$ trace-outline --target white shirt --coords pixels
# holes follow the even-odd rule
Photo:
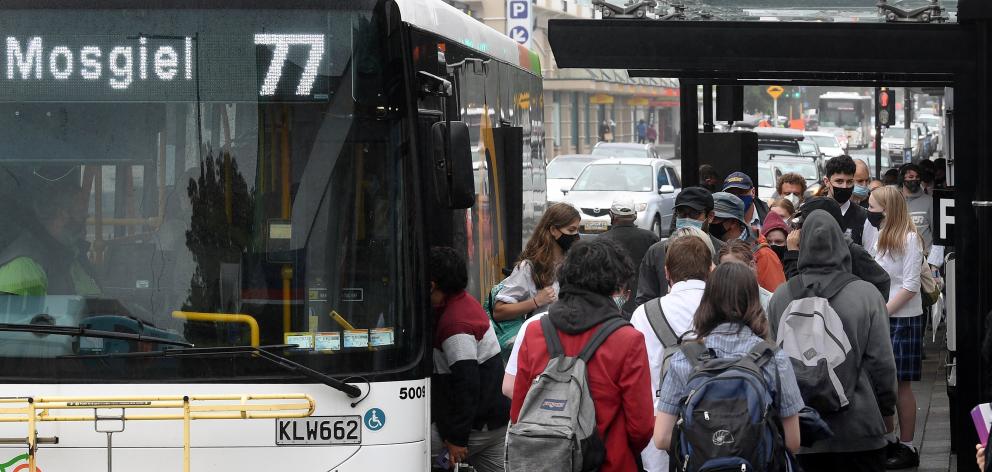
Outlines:
[[[890,301],[903,288],[915,295],[899,309],[888,315],[892,317],[909,317],[918,316],[923,313],[920,291],[921,283],[920,274],[924,256],[922,240],[915,232],[907,233],[905,250],[900,254],[887,253],[883,255],[878,254],[877,240],[871,250],[875,260],[888,274],[890,278],[890,290],[889,297]]]
[[[666,318],[677,336],[681,336],[691,329],[694,315],[700,303],[705,287],[705,282],[698,280],[688,280],[674,284],[667,295],[661,298],[661,305]],[[661,381],[660,377],[663,360],[664,347],[658,339],[647,318],[645,307],[642,305],[635,309],[631,319],[631,325],[644,335],[649,360],[652,389],[657,399]],[[668,456],[666,452],[658,449],[651,442],[641,453],[643,464],[646,471],[651,472],[668,472]]]
[[[516,337],[509,357],[505,369],[505,373],[512,376],[516,376],[518,364],[518,358],[519,350],[524,338],[526,331],[530,324],[541,319],[548,311],[544,311],[525,320],[521,326]]]

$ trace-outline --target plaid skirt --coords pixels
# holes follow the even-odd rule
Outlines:
[[[920,381],[922,376],[922,359],[924,320],[924,315],[909,317],[896,317],[890,318],[890,333],[897,373],[897,381]]]

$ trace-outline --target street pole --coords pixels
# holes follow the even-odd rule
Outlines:
[[[875,179],[881,179],[881,131],[880,108],[879,96],[881,91],[880,87],[875,87],[875,105],[874,109],[875,123],[875,134],[874,138],[875,158]]]
[[[904,91],[904,123],[905,133],[903,153],[905,164],[913,161],[912,149],[911,122],[912,116],[912,103],[911,88],[905,86]],[[909,158],[907,161],[905,158],[907,150],[909,153]]]
[[[778,118],[778,99],[777,97],[773,99],[773,117],[771,121],[774,125],[772,125],[777,127],[779,125]]]

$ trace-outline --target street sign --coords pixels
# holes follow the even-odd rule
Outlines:
[[[933,228],[933,243],[945,246],[955,246],[954,233],[955,219],[954,210],[955,202],[953,190],[937,189],[933,189],[933,213],[934,217]]]
[[[518,43],[530,48],[531,44],[533,27],[533,20],[531,0],[508,0],[506,3],[506,34]]]
[[[767,88],[767,92],[773,99],[777,99],[784,92],[784,88],[780,86],[771,86]]]

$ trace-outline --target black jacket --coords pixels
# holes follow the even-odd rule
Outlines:
[[[846,238],[851,256],[852,274],[875,286],[886,301],[888,301],[890,284],[890,279],[887,273],[863,247]],[[799,251],[786,251],[782,261],[786,277],[790,279],[799,274],[798,262],[799,256]]]
[[[863,245],[863,232],[865,223],[868,215],[867,210],[852,202],[847,211],[842,217],[841,226],[842,231],[849,234],[854,243],[859,245]]]
[[[666,295],[669,286],[665,272],[665,262],[668,239],[664,239],[649,248],[640,262],[638,273],[638,288],[634,303],[638,306],[653,299]],[[715,265],[719,263],[719,253],[725,243],[709,234],[714,249],[713,260]]]
[[[659,237],[652,232],[637,227],[632,224],[618,224],[613,226],[610,230],[602,234],[601,237],[611,239],[615,241],[627,251],[632,263],[636,265],[642,260],[651,246],[659,241]],[[630,314],[638,305],[634,302],[638,291],[638,274],[636,270],[633,277],[627,284],[631,291],[631,295],[629,301],[622,307],[625,313]]]

